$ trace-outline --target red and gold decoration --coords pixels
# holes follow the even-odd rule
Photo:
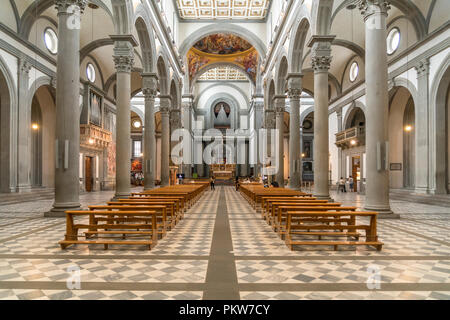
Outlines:
[[[259,55],[255,48],[245,40],[237,36],[230,34],[224,34],[221,33],[208,36],[198,41],[189,51],[187,55],[189,67],[189,74],[191,82],[201,70],[214,63],[226,63],[234,65],[245,72],[254,83],[256,81],[256,77]]]

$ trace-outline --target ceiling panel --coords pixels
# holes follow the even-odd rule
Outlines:
[[[266,18],[271,0],[176,0],[176,3],[181,19],[188,20],[243,20],[261,20]]]
[[[246,76],[240,71],[235,68],[230,67],[226,66],[222,66],[224,67],[219,67],[209,70],[202,75],[199,79],[199,80],[220,81],[225,81],[248,80]]]

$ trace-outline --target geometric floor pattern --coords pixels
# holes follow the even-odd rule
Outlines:
[[[58,244],[65,234],[65,218],[44,218],[43,213],[51,208],[51,200],[0,206],[0,299],[73,300],[95,299],[104,300],[202,300],[207,287],[222,270],[211,268],[217,242],[229,241],[232,249],[229,262],[233,264],[236,281],[229,289],[237,291],[240,300],[288,300],[311,299],[317,300],[366,299],[427,299],[450,300],[450,209],[442,206],[390,200],[394,213],[400,213],[402,219],[378,221],[379,239],[385,243],[381,252],[363,246],[344,248],[334,251],[330,248],[306,248],[290,250],[233,187],[217,187],[215,191],[207,191],[192,209],[188,211],[181,223],[150,251],[142,247],[111,247],[104,251],[102,246],[80,245],[61,250]],[[364,195],[333,193],[331,197],[345,205],[364,206]],[[113,196],[111,191],[80,195],[82,205],[104,203]],[[215,229],[216,221],[227,221],[226,234]],[[218,219],[224,213],[228,219]]]

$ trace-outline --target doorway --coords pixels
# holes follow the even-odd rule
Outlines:
[[[354,184],[353,189],[354,192],[358,192],[358,182],[360,181],[361,177],[361,161],[360,156],[353,156],[352,159],[352,176]]]
[[[91,157],[86,156],[85,159],[85,190],[88,192],[92,192],[93,186],[93,170],[92,164],[93,158]]]

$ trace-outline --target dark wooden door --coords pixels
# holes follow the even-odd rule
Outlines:
[[[353,191],[355,192],[359,191],[357,189],[357,184],[358,172],[360,172],[360,157],[353,157],[352,160],[352,176],[354,183]]]
[[[85,157],[85,188],[87,192],[92,192],[93,183],[92,164],[92,157]]]

